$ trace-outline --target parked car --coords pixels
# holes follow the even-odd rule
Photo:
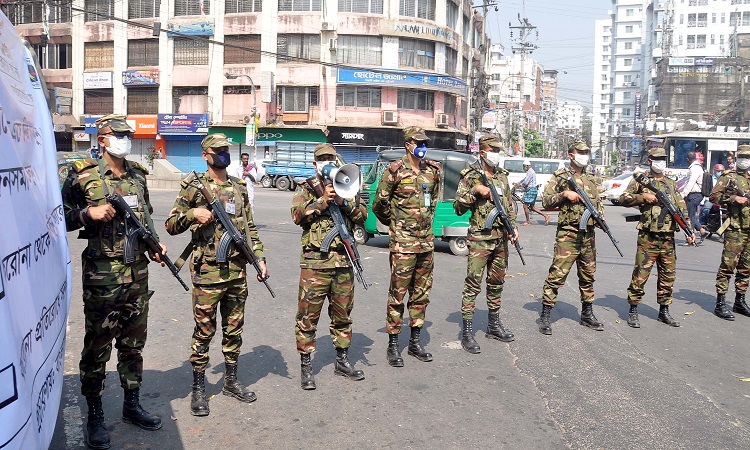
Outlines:
[[[619,175],[611,179],[604,181],[602,184],[603,191],[601,195],[602,197],[607,199],[614,205],[619,205],[619,198],[624,192],[630,182],[633,178],[633,173],[631,172]]]

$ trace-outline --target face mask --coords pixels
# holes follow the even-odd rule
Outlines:
[[[736,161],[736,167],[741,170],[748,170],[749,167],[750,169],[750,159],[748,158],[738,158]]]
[[[494,168],[498,166],[500,161],[500,153],[498,152],[487,152],[485,158],[485,162],[490,166]]]
[[[212,154],[210,155],[212,161],[210,164],[213,168],[218,169],[223,169],[227,167],[231,162],[231,156],[229,152],[223,152]]]
[[[716,174],[715,174],[717,178],[722,176],[723,172],[719,171],[720,172],[716,172]]]
[[[109,145],[106,149],[108,153],[115,157],[123,158],[130,154],[131,150],[131,142],[128,137],[124,137],[118,138],[114,136],[108,136]]]
[[[666,169],[667,163],[666,161],[656,160],[651,162],[651,170],[655,173],[661,173]]]
[[[573,161],[577,166],[582,168],[587,166],[589,162],[589,155],[576,154],[574,155],[574,159]]]
[[[427,148],[425,143],[422,143],[422,144],[413,148],[412,152],[416,158],[417,157],[419,159],[423,159],[426,155]]]

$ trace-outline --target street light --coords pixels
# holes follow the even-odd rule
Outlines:
[[[257,130],[255,126],[255,120],[257,112],[257,101],[255,84],[253,80],[249,75],[245,74],[239,74],[227,72],[224,74],[227,79],[236,79],[242,77],[246,77],[250,81],[251,91],[253,98],[252,120],[253,128],[253,158],[257,161],[257,140],[255,136]]]

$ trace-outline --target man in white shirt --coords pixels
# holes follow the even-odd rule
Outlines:
[[[707,232],[701,224],[698,214],[698,207],[703,200],[703,196],[701,192],[704,170],[702,164],[702,154],[691,151],[687,153],[687,159],[689,163],[688,174],[688,180],[682,189],[681,194],[685,200],[687,207],[690,220],[694,228],[699,231],[702,239]],[[697,155],[701,155],[699,159]]]
[[[247,185],[248,196],[251,207],[251,210],[254,214],[254,183],[256,182],[257,170],[254,163],[249,162],[249,153],[241,153],[241,164],[235,167],[233,175],[244,180]]]

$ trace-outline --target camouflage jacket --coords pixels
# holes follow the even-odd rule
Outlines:
[[[558,219],[558,230],[578,231],[580,219],[586,210],[584,203],[580,202],[574,203],[570,202],[564,198],[563,192],[571,189],[568,183],[568,178],[574,176],[577,184],[583,188],[584,192],[588,195],[594,206],[599,212],[604,213],[603,205],[599,196],[598,188],[593,177],[585,172],[580,176],[575,175],[575,171],[571,168],[564,168],[556,171],[547,184],[544,191],[542,201],[543,207],[546,209],[561,208]],[[588,223],[588,227],[593,227],[594,223],[593,219],[589,219]]]
[[[415,173],[407,154],[402,159],[391,163],[384,172],[377,188],[372,208],[373,212],[382,223],[389,226],[390,251],[404,253],[420,253],[434,250],[433,217],[440,193],[441,180],[440,165],[432,160],[420,160],[420,173]]]
[[[716,183],[711,193],[709,198],[711,202],[719,204],[727,209],[728,220],[730,220],[729,229],[750,229],[750,204],[741,205],[733,201],[732,196],[743,194],[750,192],[750,179],[748,178],[750,171],[743,172],[739,172],[735,170],[728,170],[723,173]],[[730,187],[730,180],[732,181]]]
[[[672,217],[658,202],[652,204],[644,202],[643,193],[654,193],[639,183],[634,178],[630,182],[626,189],[619,200],[622,205],[628,207],[635,206],[639,206],[641,213],[640,221],[637,227],[640,230],[656,233],[673,233],[679,230],[679,227]],[[648,177],[661,191],[665,192],[671,201],[677,208],[681,212],[687,223],[688,228],[692,229],[688,215],[685,202],[683,198],[680,194],[675,181],[667,177],[663,177],[658,180],[649,173]],[[659,220],[663,210],[665,215],[661,218],[663,222],[659,227]]]
[[[216,220],[201,226],[195,218],[194,209],[198,207],[208,208],[209,203],[201,193],[199,189],[183,180],[180,191],[165,224],[166,231],[173,236],[191,229],[192,256],[190,264],[194,284],[203,285],[216,284],[232,280],[245,278],[247,262],[232,243],[227,256],[228,264],[218,264],[216,257],[218,244],[225,230],[220,221]],[[264,248],[253,220],[245,182],[230,175],[225,183],[214,181],[207,172],[198,176],[215,199],[219,199],[222,205],[232,219],[232,223],[242,235],[247,237],[251,249],[258,258],[264,258]]]
[[[507,233],[499,218],[495,221],[491,230],[485,230],[485,222],[488,216],[495,206],[492,197],[485,198],[476,195],[475,187],[483,182],[478,168],[470,167],[461,171],[461,176],[453,206],[456,214],[460,216],[470,209],[472,213],[467,238],[471,240],[486,240],[507,237]],[[488,177],[488,181],[496,186],[501,202],[510,216],[511,222],[515,228],[516,216],[511,200],[511,193],[506,171],[500,167],[493,175]]]
[[[303,231],[301,239],[302,249],[300,260],[300,268],[322,269],[351,266],[342,241],[339,235],[334,239],[328,253],[321,253],[320,249],[323,239],[329,231],[335,227],[333,220],[328,212],[328,208],[324,209],[322,200],[316,196],[311,187],[306,183],[302,183],[297,188],[292,202],[291,215],[294,223],[302,227]],[[351,236],[354,224],[364,225],[367,215],[367,208],[352,198],[346,200],[345,204],[339,207]]]
[[[78,238],[87,239],[88,243],[82,254],[83,283],[90,285],[112,285],[130,283],[147,279],[149,259],[146,255],[146,248],[140,240],[135,250],[135,261],[131,264],[124,264],[125,223],[123,218],[118,216],[108,222],[96,222],[87,217],[87,207],[106,204],[105,195],[116,193],[121,195],[129,204],[143,225],[148,227],[144,212],[144,207],[148,208],[149,213],[153,212],[146,183],[147,170],[137,162],[125,161],[125,172],[122,177],[116,176],[105,160],[83,159],[74,162],[62,187],[63,204],[67,230],[72,231],[82,228]],[[139,189],[146,205],[142,205],[138,197]],[[99,160],[102,164],[100,174]]]

